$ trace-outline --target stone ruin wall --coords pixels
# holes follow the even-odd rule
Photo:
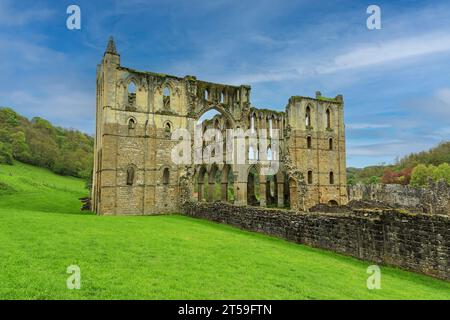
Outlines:
[[[393,207],[398,207],[408,209],[409,211],[430,214],[450,215],[450,186],[444,182],[435,183],[431,182],[428,187],[421,188],[399,185],[383,185],[379,184],[375,185],[360,185],[348,186],[348,191],[349,201],[378,201]]]
[[[365,211],[356,209],[349,212],[335,213],[302,213],[284,210],[244,206],[240,207],[218,202],[214,203],[204,203],[186,202],[184,206],[184,214],[191,217],[207,219],[216,222],[228,224],[245,230],[259,232],[294,242],[325,249],[375,263],[396,266],[412,271],[421,273],[446,280],[450,280],[450,218],[442,215],[407,214],[395,209]]]

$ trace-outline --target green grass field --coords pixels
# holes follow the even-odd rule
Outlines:
[[[0,165],[0,299],[412,299],[450,299],[450,283],[392,268],[382,267],[381,290],[368,290],[366,284],[368,263],[322,250],[315,249],[254,233],[246,232],[227,226],[177,215],[146,217],[100,217],[87,213],[80,213],[78,197],[87,195],[83,181],[73,178],[61,177],[39,168],[17,163],[13,166]],[[70,265],[78,265],[81,269],[81,290],[69,290],[66,286],[67,277],[66,268]]]

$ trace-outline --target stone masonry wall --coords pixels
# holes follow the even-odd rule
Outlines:
[[[382,210],[369,212],[356,210],[352,212],[335,214],[325,213],[300,213],[291,211],[244,206],[235,206],[219,202],[213,203],[189,203],[184,204],[184,213],[189,216],[206,219],[235,226],[246,230],[264,233],[268,235],[279,237],[287,240],[333,251],[376,263],[396,266],[409,270],[422,273],[450,281],[450,218],[446,216],[417,214],[407,214],[394,210]]]
[[[358,200],[380,201],[395,207],[403,207],[416,212],[420,212],[432,214],[450,215],[450,186],[444,182],[430,183],[427,188],[417,188],[399,185],[362,185],[348,186],[348,192],[349,200],[360,201]]]

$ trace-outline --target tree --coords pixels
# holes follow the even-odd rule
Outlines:
[[[434,169],[434,170],[432,174],[433,176],[433,180],[436,182],[442,180],[443,180],[450,184],[450,165],[447,163],[443,163]]]
[[[428,184],[429,179],[433,179],[434,171],[437,169],[433,165],[427,166],[423,164],[419,164],[414,168],[412,172],[410,185],[417,187],[422,186],[427,186]]]
[[[11,145],[0,141],[0,163],[11,164],[13,164],[13,159]]]

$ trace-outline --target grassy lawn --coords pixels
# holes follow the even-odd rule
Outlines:
[[[77,198],[87,194],[82,180],[57,176],[43,169],[17,163],[13,166],[0,165],[0,299],[7,299],[270,299],[450,299],[450,283],[392,268],[382,267],[381,290],[368,290],[366,286],[366,269],[370,264],[355,259],[218,224],[177,215],[146,217],[99,217],[79,211],[80,204]],[[67,267],[75,264],[81,268],[81,290],[66,289]]]

